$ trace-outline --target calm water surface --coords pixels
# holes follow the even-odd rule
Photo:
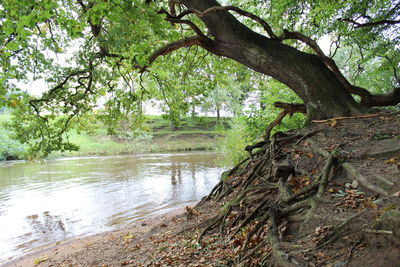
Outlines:
[[[0,164],[0,264],[14,257],[19,256],[39,246],[72,237],[97,233],[122,227],[135,221],[164,213],[183,206],[193,204],[207,194],[216,183],[222,170],[215,165],[216,153],[179,153],[177,154],[150,154],[131,156],[107,157],[74,158],[36,163],[17,162]]]

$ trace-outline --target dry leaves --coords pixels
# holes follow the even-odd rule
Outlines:
[[[291,186],[292,190],[294,193],[299,191],[303,188],[311,184],[311,178],[307,175],[303,175],[301,176],[290,176],[287,183],[288,183],[289,186]]]
[[[385,163],[390,164],[395,164],[400,165],[399,159],[397,157],[393,157],[387,160],[385,160]]]
[[[336,119],[333,119],[329,122],[329,126],[332,127],[336,127],[338,123]]]
[[[43,262],[47,261],[49,258],[47,255],[42,255],[41,257],[34,259],[33,263],[34,265],[38,265]]]
[[[333,206],[336,207],[340,207],[353,209],[362,208],[368,208],[372,209],[377,210],[377,207],[372,198],[366,197],[365,193],[352,189],[354,190],[346,189],[345,191],[339,190],[329,189],[328,192],[333,193],[334,196],[338,197],[342,197],[342,199]]]

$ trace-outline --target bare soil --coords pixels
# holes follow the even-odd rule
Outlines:
[[[188,207],[179,214],[172,214],[155,220],[145,226],[137,225],[118,231],[65,242],[42,250],[5,265],[10,266],[40,266],[263,266],[321,266],[334,267],[357,266],[400,266],[400,118],[395,114],[361,119],[331,120],[323,123],[315,123],[306,128],[285,133],[278,133],[272,140],[255,149],[251,158],[224,175],[220,183],[208,198],[195,208]]]

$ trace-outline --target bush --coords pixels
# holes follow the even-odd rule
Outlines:
[[[245,116],[234,119],[231,129],[227,131],[227,134],[220,144],[218,149],[222,155],[221,164],[225,166],[234,164],[235,165],[248,156],[248,153],[244,150],[245,146],[250,145],[262,140],[266,128],[276,117],[278,113],[260,111],[254,112],[248,116]],[[292,118],[287,117],[282,121],[281,125],[276,126],[273,130],[271,134],[275,133],[277,131],[284,131],[299,128],[304,124],[305,116],[301,114],[294,114]]]
[[[235,119],[231,129],[222,143],[219,148],[222,154],[222,162],[224,165],[229,164],[236,164],[249,155],[244,151],[244,146],[253,144],[262,140],[266,128],[272,121],[276,119],[281,110],[274,107],[273,102],[280,101],[292,103],[301,103],[301,100],[293,93],[272,81],[269,84],[270,88],[267,90],[261,91],[259,97],[254,99],[255,104],[249,106],[250,109],[245,112],[242,117]],[[303,126],[305,121],[305,115],[297,113],[290,118],[286,116],[280,125],[276,126],[271,133],[271,135],[278,131],[284,131],[299,128]]]
[[[226,136],[223,138],[218,146],[218,149],[221,154],[221,165],[226,166],[230,166],[235,165],[247,156],[247,152],[244,149],[245,146],[252,143],[253,139],[247,130],[244,118],[237,118],[233,120],[230,131],[228,129]]]

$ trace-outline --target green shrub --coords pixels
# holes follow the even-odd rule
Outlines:
[[[9,122],[10,118],[8,115],[0,115],[0,161],[4,160],[21,159],[25,158],[27,147],[23,144],[17,141],[12,138],[12,132],[7,129],[6,123]]]
[[[281,110],[274,107],[273,102],[280,101],[292,103],[301,103],[301,100],[291,92],[289,92],[283,87],[272,82],[269,82],[270,89],[262,91],[259,97],[257,105],[250,105],[248,111],[244,112],[243,116],[235,119],[231,129],[228,132],[226,137],[222,142],[219,149],[221,151],[222,157],[221,163],[225,165],[236,164],[248,156],[247,152],[244,149],[245,146],[253,144],[262,140],[266,128],[270,123],[276,119]],[[305,121],[305,115],[297,113],[290,118],[286,116],[281,123],[272,130],[271,135],[272,135],[277,131],[284,131],[299,128],[303,126]]]
[[[246,125],[243,118],[237,118],[233,120],[232,125],[230,130],[228,130],[226,136],[223,138],[218,146],[218,149],[221,155],[221,165],[226,166],[230,166],[234,165],[238,163],[247,156],[247,152],[244,149],[244,147],[252,142],[253,140],[246,129]]]

